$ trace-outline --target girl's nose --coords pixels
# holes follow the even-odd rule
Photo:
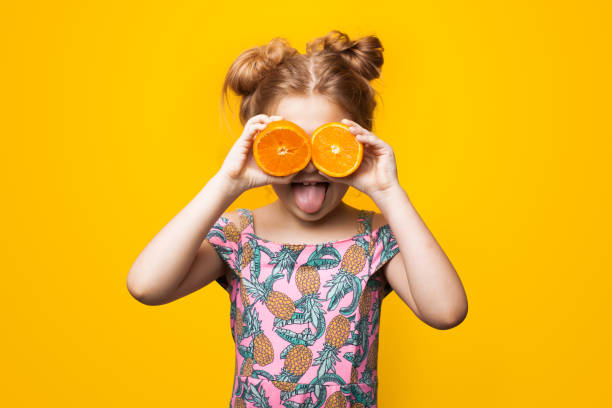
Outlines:
[[[302,171],[307,173],[312,174],[317,173],[318,175],[318,170],[314,165],[311,159],[308,164]]]
[[[320,176],[318,173],[318,169],[316,168],[311,160],[305,168],[298,172],[298,179],[302,178],[306,178],[310,176]]]

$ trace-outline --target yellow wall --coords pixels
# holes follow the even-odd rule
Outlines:
[[[382,79],[374,83],[384,99],[376,113],[375,133],[395,148],[402,185],[460,274],[469,298],[469,316],[459,327],[441,332],[420,322],[395,294],[386,299],[381,326],[379,403],[383,407],[598,407],[606,405],[610,362],[611,179],[610,78],[611,15],[605,1],[537,1],[347,2],[204,2],[109,1],[4,1],[0,11],[2,43],[0,132],[2,136],[2,314],[0,402],[6,407],[227,407],[234,370],[227,296],[216,284],[160,308],[142,305],[128,295],[125,282],[130,266],[143,247],[199,190],[216,171],[240,129],[232,116],[230,134],[221,120],[217,102],[223,76],[230,63],[244,49],[284,35],[303,53],[306,41],[338,28],[354,36],[377,33],[386,48]],[[245,193],[229,208],[256,207],[275,199],[269,187]],[[351,205],[374,208],[369,198],[351,189],[346,199]]]

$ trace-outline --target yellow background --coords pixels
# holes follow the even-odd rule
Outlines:
[[[227,407],[233,379],[233,347],[229,327],[229,302],[217,283],[170,304],[150,308],[130,297],[124,281],[135,258],[159,230],[190,201],[217,170],[241,127],[230,112],[230,132],[221,118],[218,103],[222,78],[233,59],[243,50],[283,35],[303,53],[307,41],[337,28],[354,37],[377,33],[385,48],[382,78],[373,83],[383,97],[376,112],[374,132],[394,147],[402,185],[458,271],[469,298],[469,317],[458,327],[442,332],[424,324],[393,294],[386,300],[381,325],[379,406],[384,407],[600,407],[611,403],[605,388],[610,382],[611,163],[610,87],[611,13],[605,1],[551,1],[331,2],[111,1],[11,1],[0,6],[2,47],[0,124],[2,137],[2,314],[0,404],[7,407]],[[275,199],[270,187],[245,192],[230,208],[257,207]],[[374,209],[368,197],[351,189],[345,199],[352,205]]]

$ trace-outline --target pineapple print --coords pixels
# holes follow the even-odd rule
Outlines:
[[[240,239],[240,231],[238,228],[234,223],[230,221],[230,222],[226,224],[223,228],[223,232],[227,240],[232,241],[238,243]]]
[[[358,222],[359,220],[358,231],[358,235],[369,234],[370,234],[371,228],[371,219],[372,217],[375,212],[361,209],[359,212],[359,217]]]
[[[240,281],[240,295],[242,303],[245,306],[249,306],[250,304],[250,302],[247,291],[245,287],[243,278],[241,278]]]
[[[378,346],[378,337],[376,337],[372,343],[368,352],[367,357],[366,367],[370,370],[374,370],[377,368]]]
[[[254,360],[257,364],[261,366],[265,366],[273,362],[274,358],[274,352],[272,344],[268,337],[265,334],[261,333],[256,335],[253,341],[253,356]]]
[[[348,402],[346,398],[341,391],[336,391],[328,398],[326,403],[325,404],[324,408],[346,408]]]
[[[272,382],[276,387],[282,391],[289,392],[293,391],[297,387],[297,383],[293,382],[274,380]]]
[[[240,265],[241,269],[244,269],[250,263],[253,258],[254,253],[252,248],[250,242],[246,242],[242,248],[241,258]]]
[[[282,245],[289,250],[299,253],[305,248],[305,245],[301,244],[297,245],[293,244]]]
[[[248,377],[252,375],[253,371],[253,360],[252,358],[248,358],[244,360],[243,365],[240,372],[240,375]]]
[[[236,397],[234,405],[234,408],[246,408],[246,403],[243,398],[237,397]]]
[[[310,366],[312,361],[312,353],[309,348],[303,345],[297,345],[290,350],[285,360],[284,367],[287,372],[294,376],[301,377],[307,370]]]
[[[240,376],[258,378],[262,376],[270,379],[274,378],[269,373],[262,369],[256,369],[253,365],[266,366],[270,364],[274,361],[274,347],[270,339],[263,331],[261,327],[262,323],[255,308],[248,308],[244,310],[243,320],[246,324],[244,331],[245,337],[253,337],[248,347],[240,344],[242,340],[238,340],[235,344],[239,345],[238,350],[244,359],[240,370]]]
[[[288,320],[292,317],[295,310],[295,306],[292,300],[285,294],[281,292],[275,291],[270,291],[268,295],[265,299],[266,306],[274,316],[280,319],[284,320]]]
[[[368,257],[372,258],[375,248],[375,246],[374,239],[371,234],[368,243]]]
[[[382,247],[383,247],[380,259],[378,264],[383,264],[399,252],[399,247],[397,243],[389,225],[388,224],[379,228],[377,240],[382,243]]]
[[[295,277],[296,286],[303,297],[295,302],[295,307],[301,312],[295,312],[292,319],[284,321],[278,321],[274,323],[278,326],[283,326],[286,324],[307,324],[311,323],[316,328],[316,332],[314,336],[310,333],[301,339],[307,344],[311,345],[319,338],[321,337],[325,329],[325,325],[324,312],[320,302],[323,299],[318,299],[318,291],[320,287],[320,275],[318,269],[308,264],[304,264],[298,267]],[[277,329],[277,333],[283,338],[283,335],[292,336],[296,335],[288,330]]]
[[[310,295],[315,294],[319,290],[320,286],[320,276],[318,270],[314,267],[307,264],[299,266],[296,272],[295,280],[299,291],[304,295]]]
[[[240,232],[242,232],[251,222],[251,220],[249,216],[242,212],[241,211],[239,224],[240,226]]]
[[[281,292],[273,290],[272,286],[275,280],[279,279],[284,275],[280,274],[273,274],[267,278],[264,284],[262,284],[256,280],[251,281],[244,279],[245,285],[249,293],[250,293],[255,297],[255,301],[260,301],[264,302],[269,311],[278,319],[285,320],[291,319],[295,310],[295,304],[289,296]]]
[[[241,310],[238,308],[236,308],[235,326],[235,332],[237,336],[238,337],[242,337],[243,333],[244,324]]]
[[[309,348],[300,344],[291,348],[286,357],[282,371],[273,382],[276,387],[284,391],[292,391],[296,388],[297,382],[299,379],[307,370],[311,365],[312,361],[312,353]]]
[[[339,310],[344,315],[351,315],[356,309],[361,292],[361,281],[356,275],[362,271],[367,261],[367,254],[364,248],[360,245],[356,243],[349,247],[342,258],[339,272],[334,275],[324,286],[330,288],[326,295],[326,300],[329,300],[328,310],[334,310],[342,298],[350,292],[353,292],[353,300],[350,305]]]
[[[356,403],[351,405],[351,408],[365,408],[364,404],[360,403]]]
[[[366,285],[362,293],[361,298],[359,302],[359,313],[361,317],[362,318],[367,317],[370,311],[371,306],[372,294],[370,288]]]
[[[338,357],[339,349],[345,345],[347,341],[350,329],[350,322],[344,315],[336,315],[329,323],[325,331],[325,341],[323,349],[319,353],[319,355],[315,361],[314,365],[319,365],[317,377],[321,379],[330,371],[335,374],[335,363],[340,360]]]
[[[350,382],[354,384],[357,383],[358,379],[358,374],[357,369],[354,365],[351,369],[351,375]]]
[[[334,317],[327,327],[325,338],[325,343],[336,349],[338,349],[343,346],[348,338],[350,327],[350,321],[344,316],[339,315]]]
[[[379,297],[379,293],[377,288],[381,287],[376,279],[370,279],[367,283],[362,293],[359,303],[359,319],[356,323],[356,333],[353,333],[351,344],[359,347],[352,356],[351,360],[354,366],[359,366],[365,358],[368,350],[370,335],[369,330],[370,326],[369,315],[372,308],[372,301],[373,293]],[[376,317],[376,313],[375,312],[372,321],[374,321]]]
[[[304,331],[302,339],[306,344],[311,345],[322,336],[325,330],[325,323],[324,312],[322,302],[325,299],[319,299],[319,291],[321,284],[320,270],[335,268],[340,263],[341,257],[338,251],[329,243],[325,244],[317,245],[315,250],[309,256],[307,262],[299,266],[296,271],[295,278],[296,285],[302,297],[295,302],[296,309],[301,311],[295,312],[292,320],[275,322],[279,326],[283,326],[286,324],[307,324],[312,323],[316,331],[313,337],[309,329],[307,335]],[[292,336],[290,332],[281,330],[277,330],[277,334]]]
[[[221,258],[233,269],[235,269],[231,259],[234,253],[234,249],[231,245],[227,245],[228,242],[239,242],[240,234],[235,229],[235,225],[230,225],[231,223],[226,217],[221,216],[219,220],[217,221],[206,235],[205,239],[210,243]],[[215,238],[219,238],[225,244],[217,243],[211,241]]]
[[[366,254],[364,249],[360,246],[356,244],[352,244],[348,249],[342,259],[341,266],[341,270],[344,270],[348,273],[355,275],[362,271],[364,265],[366,261]]]
[[[367,258],[371,261],[374,253],[375,247],[375,241],[373,238],[372,230],[371,228],[372,218],[375,213],[374,211],[368,211],[362,210],[363,215],[360,219],[360,225],[358,229],[360,235],[367,236],[368,238],[366,241],[365,237],[360,237],[355,241],[358,243],[364,248],[367,254]]]

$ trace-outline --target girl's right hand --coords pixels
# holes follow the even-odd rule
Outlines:
[[[263,114],[252,116],[246,123],[243,132],[235,143],[226,157],[218,173],[229,181],[237,192],[241,193],[249,189],[273,183],[278,184],[288,184],[293,177],[293,174],[282,177],[273,176],[266,173],[258,166],[254,159],[252,152],[252,147],[255,136],[268,125],[269,122],[280,120],[282,116],[270,116]]]

